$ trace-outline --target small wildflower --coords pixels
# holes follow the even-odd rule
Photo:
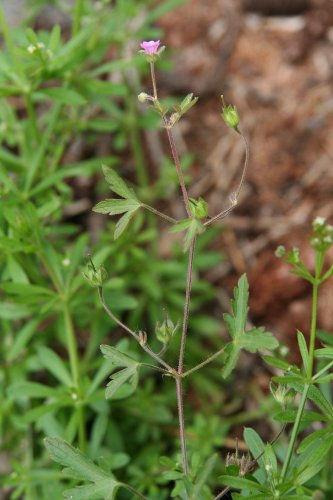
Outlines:
[[[324,217],[318,216],[314,219],[313,224],[314,227],[318,226],[322,226],[324,225],[326,220],[325,219]]]
[[[159,46],[160,46],[160,40],[156,41],[143,41],[140,45],[140,46],[144,51],[147,55],[152,55],[157,54]]]
[[[36,50],[36,46],[34,45],[30,45],[27,47],[27,51],[31,54],[33,54]]]
[[[64,267],[68,267],[70,264],[70,259],[68,258],[66,258],[62,260],[62,264]]]
[[[286,251],[285,247],[283,245],[279,245],[276,250],[275,253],[276,257],[283,257],[285,255]]]

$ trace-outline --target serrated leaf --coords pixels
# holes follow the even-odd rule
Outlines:
[[[138,383],[138,371],[141,364],[125,354],[110,346],[102,345],[100,348],[105,358],[111,361],[113,368],[123,368],[120,370],[111,374],[110,378],[111,380],[107,385],[105,395],[106,399],[116,396],[119,398],[127,397],[135,391]]]
[[[126,199],[135,199],[136,201],[136,196],[133,189],[129,188],[120,176],[111,168],[103,165],[102,167],[105,178],[110,187],[113,192]]]
[[[239,278],[238,285],[234,290],[234,297],[231,302],[232,306],[232,314],[227,313],[224,316],[232,341],[227,347],[225,353],[227,356],[227,360],[222,372],[223,377],[226,378],[235,367],[239,357],[242,348],[250,352],[255,352],[258,350],[266,349],[270,350],[278,347],[278,341],[273,337],[271,333],[265,331],[263,327],[253,329],[248,332],[245,331],[247,319],[248,307],[249,288],[246,275],[244,274]]]
[[[64,471],[66,475],[74,479],[84,481],[89,481],[95,484],[90,485],[80,486],[65,491],[65,498],[78,499],[76,500],[99,498],[110,499],[114,499],[117,491],[121,484],[109,473],[100,468],[85,456],[82,452],[63,440],[58,438],[47,438],[43,441],[50,455],[51,459],[65,467]]]
[[[98,203],[98,204],[93,207],[93,211],[99,213],[112,215],[116,215],[127,212],[136,210],[140,207],[140,203],[134,199],[108,199]]]
[[[253,353],[259,350],[272,350],[278,347],[278,342],[273,336],[270,332],[265,332],[264,327],[255,328],[240,337],[240,342],[243,348],[248,351]]]

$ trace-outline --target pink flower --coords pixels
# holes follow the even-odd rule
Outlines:
[[[140,45],[147,55],[152,55],[157,53],[160,44],[160,40],[156,41],[143,41]]]

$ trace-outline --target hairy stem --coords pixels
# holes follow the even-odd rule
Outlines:
[[[239,196],[245,180],[249,162],[250,155],[250,151],[249,144],[246,138],[242,132],[238,128],[236,131],[241,137],[244,143],[245,149],[245,158],[244,162],[240,181],[236,190],[232,195],[231,204],[229,207],[223,210],[213,217],[204,223],[204,226],[208,226],[217,220],[223,219],[231,213],[237,205]]]
[[[192,368],[182,373],[182,378],[183,378],[202,368],[204,366],[210,363],[211,362],[223,353],[225,349],[225,345],[223,348],[216,352],[205,360],[199,364]]]
[[[167,117],[163,115],[163,120],[167,134],[173,158],[176,168],[181,189],[186,210],[188,217],[191,218],[192,216],[190,208],[189,199],[183,175],[181,168],[178,154],[171,128],[169,126]],[[154,62],[150,62],[151,77],[153,86],[153,93],[155,102],[158,98],[155,73]]]
[[[145,204],[146,203],[141,203],[141,206],[149,211],[167,221],[173,223],[171,224],[176,224],[177,222],[177,220],[157,210],[149,205]]]
[[[102,287],[99,287],[98,290],[100,300],[103,307],[106,312],[113,321],[135,338],[135,339],[140,345],[145,352],[154,359],[161,365],[171,374],[172,374],[176,371],[157,354],[151,350],[149,346],[145,343],[143,343],[140,337],[136,332],[131,329],[115,316],[105,303]]]
[[[186,343],[187,329],[188,325],[189,311],[192,277],[193,265],[193,261],[195,245],[195,239],[193,239],[190,245],[189,251],[188,266],[186,283],[185,302],[184,307],[183,322],[180,349],[178,367],[178,374],[181,375],[183,374],[183,368],[184,358]]]
[[[180,164],[180,162],[177,151],[174,139],[171,128],[167,124],[166,118],[164,118],[164,122],[173,158],[176,168],[183,197],[184,202],[187,214],[189,218],[192,218],[190,207],[189,199],[184,179]]]
[[[175,383],[176,381],[176,391],[177,395],[178,413],[179,425],[181,445],[182,456],[183,470],[184,475],[187,477],[188,473],[187,453],[186,448],[185,428],[184,421],[183,403],[182,390],[182,382],[181,378],[176,378]]]

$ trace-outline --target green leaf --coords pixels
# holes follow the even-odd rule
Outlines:
[[[257,491],[269,494],[270,490],[262,485],[254,481],[241,477],[223,475],[219,478],[224,485],[243,490],[248,490],[251,492],[257,492]]]
[[[141,364],[125,354],[110,346],[104,345],[100,346],[101,351],[105,358],[109,360],[114,368],[123,368],[120,370],[110,375],[111,380],[107,385],[105,396],[108,399],[116,396],[117,399],[127,397],[135,391],[138,383],[138,371]],[[121,393],[119,390],[122,389]]]
[[[326,358],[333,359],[333,347],[323,347],[325,348],[316,349],[315,352],[315,356],[318,358]]]
[[[33,336],[37,331],[38,324],[41,321],[39,317],[38,319],[34,319],[26,323],[22,328],[17,331],[14,342],[10,347],[7,356],[8,361],[12,362],[14,359],[23,354],[25,348],[28,343]]]
[[[257,458],[265,452],[265,446],[262,440],[255,430],[251,428],[245,428],[243,433],[244,439],[248,446],[254,459],[258,460],[259,465],[262,467],[264,466],[264,461],[263,457],[259,458]]]
[[[297,331],[297,338],[298,344],[302,359],[305,373],[308,377],[310,376],[309,357],[309,355],[306,342],[303,334],[298,329]]]
[[[255,352],[262,349],[273,349],[278,346],[278,342],[269,332],[265,332],[263,327],[253,329],[248,332],[245,331],[247,319],[248,307],[249,288],[246,275],[244,274],[239,278],[238,285],[234,290],[234,298],[231,302],[232,306],[232,314],[224,314],[224,319],[226,322],[232,341],[226,348],[227,361],[223,369],[222,374],[225,379],[235,367],[239,357],[242,348],[250,352]]]
[[[35,382],[25,381],[15,382],[10,385],[7,391],[9,397],[16,398],[24,397],[29,398],[43,398],[59,396],[59,392],[55,389],[46,385]]]
[[[207,480],[213,469],[217,459],[217,455],[215,454],[209,458],[206,462],[204,466],[197,476],[193,490],[193,491],[190,497],[190,500],[196,500],[200,498],[200,494],[207,481]]]
[[[330,421],[330,418],[323,415],[314,411],[304,410],[301,421],[304,424],[308,425],[314,422],[319,421],[326,421],[324,422]],[[274,415],[274,420],[285,423],[294,423],[297,415],[297,410],[287,410],[285,411],[281,411]]]
[[[114,233],[114,238],[115,240],[119,238],[120,236],[125,230],[133,216],[136,212],[136,209],[126,213],[120,218],[116,224],[115,230]]]
[[[310,480],[313,477],[317,475],[319,471],[323,468],[326,462],[326,455],[331,449],[331,440],[326,440],[322,437],[317,440],[302,453],[293,463],[289,475],[296,476],[295,482],[298,484],[303,484]]]
[[[74,479],[84,481],[89,481],[95,484],[90,485],[81,486],[65,491],[65,498],[69,498],[78,500],[87,499],[101,498],[110,500],[115,498],[116,493],[121,484],[109,473],[100,468],[85,456],[80,451],[61,439],[57,438],[47,438],[43,441],[50,455],[51,459],[65,467],[63,471],[68,476]]]
[[[0,303],[0,318],[5,319],[13,320],[20,319],[27,317],[31,314],[31,311],[24,305],[17,304],[13,303],[3,302],[4,303]]]
[[[255,328],[251,330],[244,335],[241,336],[240,340],[243,348],[250,352],[254,353],[258,350],[264,350],[262,349],[272,350],[278,347],[278,342],[271,333],[265,331],[264,327],[258,327],[260,328]]]
[[[40,346],[37,351],[39,360],[43,367],[51,373],[59,381],[68,387],[70,387],[74,384],[71,376],[64,362],[55,352],[48,348],[44,346]]]
[[[322,411],[328,418],[333,419],[333,410],[332,406],[329,402],[324,395],[321,390],[314,385],[310,385],[308,392],[307,397],[315,403]],[[303,392],[303,388],[302,384],[292,383],[291,387],[301,394]]]
[[[86,104],[86,99],[79,93],[73,90],[62,87],[50,87],[52,88],[47,88],[37,91],[39,92],[34,94],[37,96],[45,96],[51,98],[56,101],[62,104],[76,106],[82,105]]]
[[[111,168],[103,165],[102,167],[105,178],[110,187],[113,192],[126,199],[136,199],[134,191],[130,188],[127,185],[119,175]]]
[[[185,219],[179,221],[173,226],[169,229],[169,232],[174,233],[176,233],[184,231],[190,227],[192,219]]]
[[[298,448],[298,453],[303,453],[309,449],[314,443],[318,443],[320,439],[326,442],[330,442],[332,447],[333,441],[333,424],[330,424],[332,425],[328,425],[326,428],[315,431],[310,434],[311,435],[306,436],[300,444]]]
[[[291,365],[287,362],[278,358],[277,358],[273,356],[266,355],[262,356],[262,358],[266,363],[270,365],[284,370],[288,370]]]
[[[123,213],[130,211],[135,211],[140,207],[140,203],[134,199],[107,199],[99,203],[93,207],[93,211],[104,214],[115,215]]]

